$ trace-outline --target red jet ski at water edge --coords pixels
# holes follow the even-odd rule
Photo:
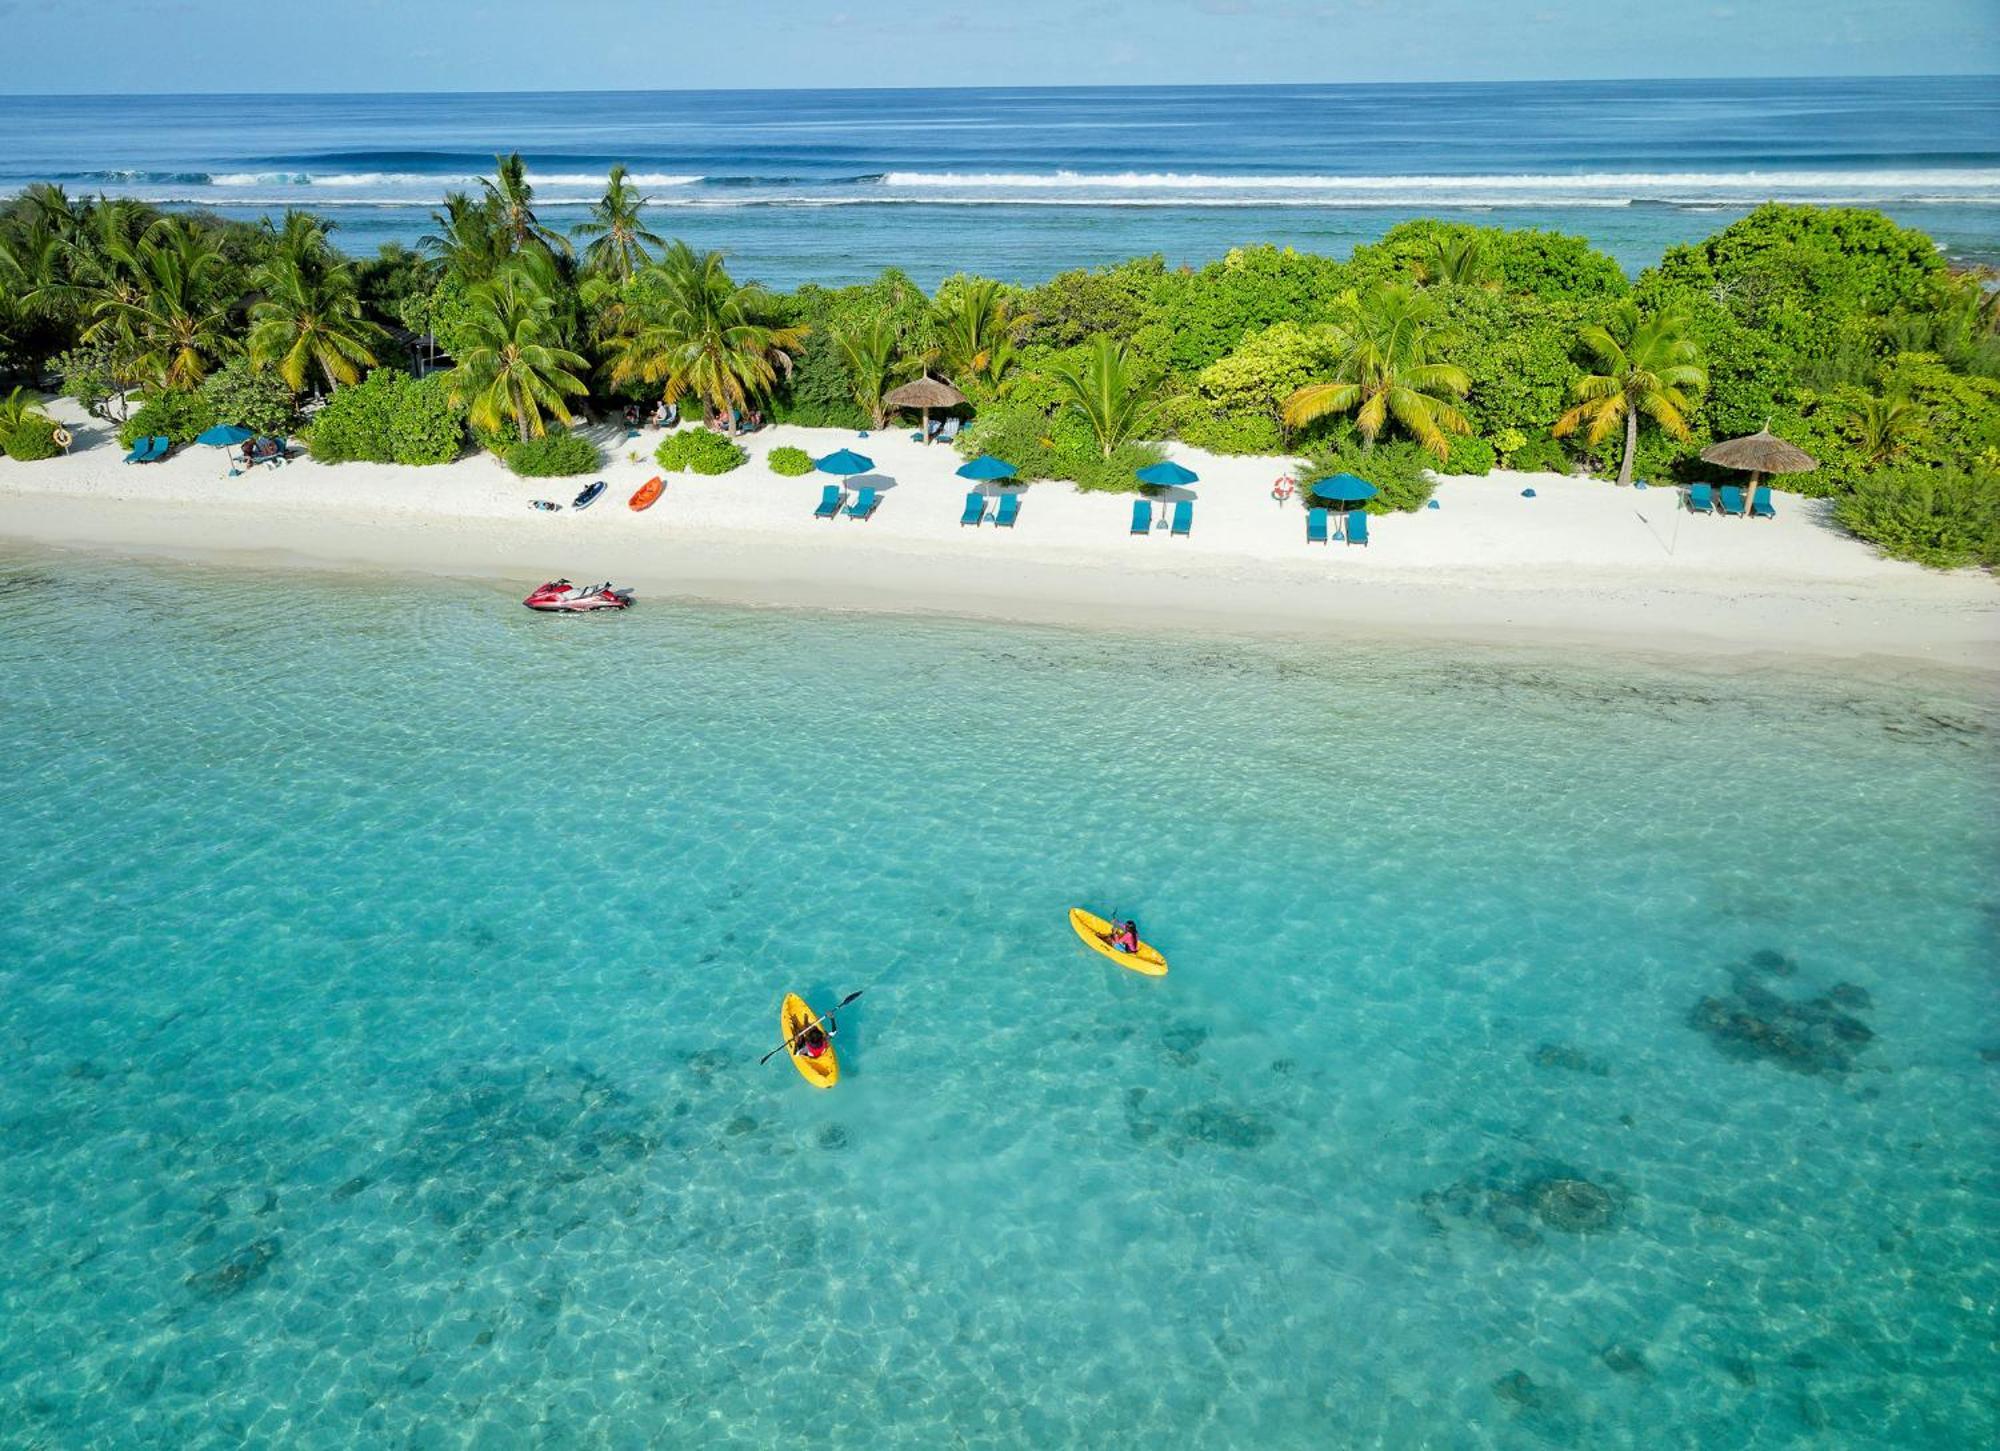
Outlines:
[[[539,611],[577,613],[608,609],[618,610],[628,608],[633,602],[633,591],[613,589],[609,583],[577,587],[565,578],[542,584],[522,601],[528,608]]]

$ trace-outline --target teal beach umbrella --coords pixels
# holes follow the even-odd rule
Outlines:
[[[817,471],[838,476],[849,476],[867,473],[876,467],[871,459],[848,450],[843,449],[815,461],[814,466]]]
[[[196,442],[226,450],[243,444],[255,436],[254,431],[239,425],[224,425],[218,424],[204,431],[197,436]],[[232,459],[231,477],[237,476],[240,471],[234,467]]]
[[[1135,471],[1135,477],[1143,484],[1152,488],[1186,488],[1198,482],[1200,477],[1193,471],[1171,460],[1165,460]],[[1159,519],[1155,527],[1159,527],[1166,522],[1166,499],[1160,499]]]
[[[1374,485],[1350,473],[1340,473],[1311,485],[1310,491],[1313,497],[1331,502],[1350,503],[1364,502],[1376,496],[1379,491]]]
[[[1165,460],[1134,472],[1141,483],[1156,487],[1186,487],[1199,481],[1198,474],[1171,460]]]
[[[989,455],[982,456],[960,466],[955,472],[959,477],[975,481],[994,481],[1013,478],[1017,471],[1014,465]]]

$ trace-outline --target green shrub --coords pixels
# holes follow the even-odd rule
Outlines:
[[[321,462],[369,461],[419,465],[449,462],[460,456],[464,437],[464,410],[450,403],[443,374],[420,381],[393,369],[377,369],[360,383],[338,389],[311,422],[305,434],[313,456]]]
[[[218,422],[212,402],[200,392],[161,392],[147,397],[121,428],[118,435],[121,444],[130,450],[140,439],[166,435],[175,445],[189,444],[201,433]]]
[[[1441,475],[1468,476],[1482,476],[1491,472],[1497,461],[1495,447],[1485,439],[1477,437],[1451,438],[1448,459],[1442,463],[1433,465],[1434,471]]]
[[[685,428],[664,439],[656,451],[655,457],[660,466],[667,471],[689,471],[705,475],[719,475],[733,470],[746,462],[748,456],[745,450],[727,438],[703,428]]]
[[[241,425],[262,434],[281,435],[288,433],[297,421],[294,394],[274,372],[254,372],[241,360],[224,365],[203,382],[199,391],[220,423]]]
[[[451,400],[447,375],[438,372],[420,380],[407,380],[397,386],[392,416],[392,461],[407,465],[428,465],[454,462],[464,451],[466,434],[465,407]]]
[[[552,432],[538,438],[531,438],[510,444],[505,448],[504,459],[509,469],[517,475],[525,477],[565,477],[592,472],[600,466],[601,456],[598,447],[588,439],[574,433]]]
[[[1142,487],[1134,476],[1136,471],[1165,459],[1165,450],[1154,443],[1128,443],[1118,448],[1107,459],[1094,449],[1061,457],[1058,461],[1060,471],[1054,477],[1071,479],[1079,490],[1113,492],[1137,492]]]
[[[1530,439],[1511,454],[1509,464],[1510,469],[1523,472],[1540,472],[1567,473],[1571,466],[1570,456],[1562,444],[1553,438],[1544,436]]]
[[[1851,494],[1837,501],[1833,514],[1838,524],[1891,556],[1938,568],[1955,568],[1969,565],[2000,566],[2000,471],[1988,468],[1974,470],[1907,468],[1878,473],[1861,479]]]
[[[803,449],[786,446],[772,449],[767,457],[767,464],[772,472],[781,476],[796,477],[812,472],[814,465],[811,456]]]
[[[23,416],[5,440],[5,453],[10,458],[21,462],[37,461],[56,456],[62,451],[54,439],[55,423],[44,415],[31,413]]]
[[[1405,512],[1421,509],[1434,493],[1435,483],[1428,470],[1437,462],[1432,454],[1407,441],[1378,445],[1371,453],[1353,447],[1316,454],[1299,481],[1300,494],[1310,500],[1310,485],[1339,473],[1351,473],[1375,485],[1379,493],[1366,504],[1370,513]]]

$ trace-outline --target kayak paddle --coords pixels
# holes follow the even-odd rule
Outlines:
[[[813,1014],[811,1021],[788,1039],[759,1060],[759,1067],[767,1062],[779,1052],[788,1050],[794,1046],[800,1037],[812,1027],[822,1024],[861,996],[866,989],[860,989],[845,997],[824,1015]]]

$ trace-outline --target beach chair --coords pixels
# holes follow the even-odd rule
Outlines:
[[[941,422],[936,434],[936,442],[952,442],[957,436],[961,427],[960,420],[955,417],[949,417]]]
[[[1129,532],[1132,535],[1145,535],[1150,533],[1152,525],[1152,505],[1150,501],[1142,498],[1134,501],[1132,508],[1131,521]]]
[[[1364,510],[1355,510],[1347,513],[1345,517],[1345,540],[1348,545],[1361,545],[1365,547],[1369,544],[1368,515]]]
[[[1017,492],[1000,495],[994,518],[995,527],[1012,528],[1018,518],[1021,497]]]
[[[154,436],[151,441],[152,445],[152,452],[145,462],[156,462],[165,459],[173,449],[172,440],[166,436]]]
[[[845,499],[845,490],[838,484],[828,484],[823,487],[821,499],[814,513],[814,518],[825,519],[832,519],[841,512]]]
[[[1745,502],[1742,487],[1734,485],[1721,485],[1717,490],[1720,501],[1720,512],[1734,516],[1742,516],[1745,511]]]
[[[1328,511],[1324,508],[1315,507],[1308,511],[1306,521],[1306,538],[1308,543],[1327,544],[1329,539]]]
[[[149,437],[136,439],[134,446],[122,460],[127,463],[142,463],[150,461],[153,457],[153,447],[155,440]]]
[[[1170,532],[1172,537],[1185,537],[1191,534],[1193,511],[1193,502],[1189,500],[1181,500],[1174,505]]]
[[[961,526],[978,526],[983,522],[985,510],[985,497],[977,491],[967,493],[960,520]]]
[[[1769,486],[1759,485],[1752,492],[1750,514],[1752,518],[1763,518],[1774,519],[1776,515]]]
[[[1713,511],[1714,505],[1712,485],[1705,483],[1689,485],[1686,495],[1685,505],[1688,511],[1699,514],[1706,514]]]
[[[845,512],[848,517],[865,521],[872,517],[880,501],[877,491],[871,486],[864,485],[858,488],[853,499],[848,505]]]

